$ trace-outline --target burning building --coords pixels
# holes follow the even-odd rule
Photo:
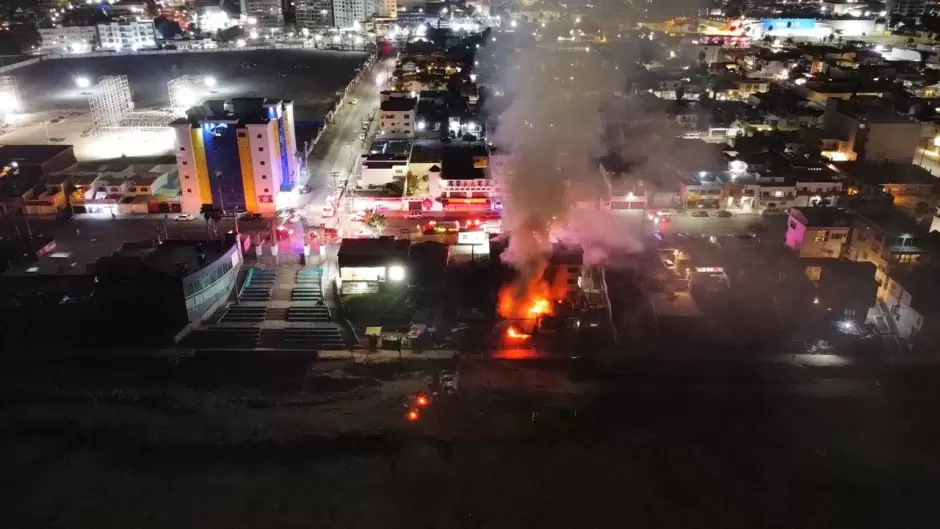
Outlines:
[[[551,246],[551,252],[544,256],[542,264],[520,272],[516,280],[503,286],[499,293],[498,308],[499,316],[503,321],[499,327],[504,344],[510,346],[531,345],[534,333],[558,329],[565,317],[575,315],[583,263],[583,251],[579,245],[556,243]]]

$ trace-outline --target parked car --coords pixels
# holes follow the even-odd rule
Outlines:
[[[407,217],[409,219],[421,219],[423,216],[422,212],[418,211],[409,211]]]
[[[728,211],[724,210],[721,210],[717,212],[716,216],[722,218],[727,218],[732,216],[732,213]]]
[[[176,216],[174,220],[177,221],[191,221],[195,220],[195,216],[191,214],[185,213],[187,214],[181,214]]]
[[[349,100],[349,104],[354,105],[358,103],[358,99],[356,98],[352,98]]]
[[[311,186],[309,185],[305,185],[300,188],[299,193],[302,194],[309,194],[312,190]]]
[[[696,211],[691,214],[692,217],[709,217],[709,215],[707,211],[703,211],[699,210],[700,211]]]

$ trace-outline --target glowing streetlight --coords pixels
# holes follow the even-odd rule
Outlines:
[[[258,38],[258,33],[256,30],[252,30],[249,34],[250,39],[254,39],[253,40]]]
[[[517,22],[516,20],[512,20],[510,24],[513,28],[517,27]]]
[[[210,76],[206,76],[208,77],[205,77],[204,82],[205,86],[210,87],[208,88],[213,88],[217,85],[217,81],[214,77]]]
[[[14,93],[8,92],[2,92],[0,95],[0,113],[5,114],[9,114],[17,112],[19,109],[19,102]]]
[[[84,89],[88,88],[90,85],[90,80],[86,77],[77,77],[75,80],[76,84],[79,88]]]

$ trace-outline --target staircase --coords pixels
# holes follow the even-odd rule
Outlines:
[[[295,264],[283,264],[277,267],[255,266],[249,269],[236,302],[223,307],[201,328],[190,334],[182,343],[186,346],[205,349],[228,349],[339,350],[349,346],[341,328],[333,319],[331,311],[324,297],[321,271],[314,267],[306,267]]]

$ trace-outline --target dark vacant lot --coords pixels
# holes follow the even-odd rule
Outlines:
[[[402,396],[415,391],[439,366],[314,364],[304,358],[220,358],[187,360],[176,368],[165,362],[5,364],[0,377],[0,463],[7,486],[0,511],[2,527],[137,528],[221,527],[442,528],[602,527],[709,528],[935,528],[938,512],[937,368],[891,369],[873,367],[821,370],[752,364],[621,364],[603,369],[490,362],[461,364],[461,395],[439,399],[416,425],[403,420]]]
[[[75,84],[76,77],[87,77],[93,81],[103,75],[127,75],[137,108],[163,107],[169,104],[167,82],[181,75],[212,75],[218,80],[217,97],[268,97],[294,100],[297,121],[320,120],[328,110],[335,91],[343,89],[355,75],[355,70],[366,58],[366,53],[319,50],[276,50],[239,52],[73,58],[39,62],[13,71],[25,109],[30,112],[61,108],[87,109],[87,101]],[[244,61],[256,64],[255,68],[239,68]]]

